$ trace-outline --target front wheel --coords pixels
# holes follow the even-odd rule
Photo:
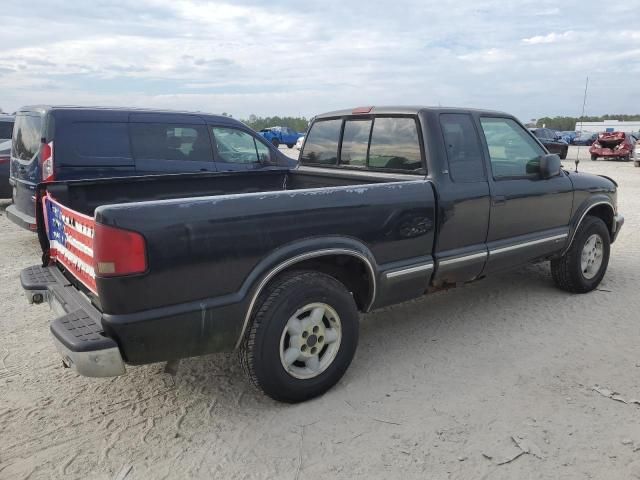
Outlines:
[[[274,147],[278,148],[280,144],[279,140],[274,138],[271,142]]]
[[[339,381],[350,364],[357,346],[359,323],[358,311],[353,297],[343,284],[331,276],[318,272],[302,271],[285,274],[273,281],[259,299],[240,352],[240,360],[251,382],[274,400],[292,403],[300,402],[323,394]]]
[[[296,145],[294,144],[287,144],[287,147],[290,149],[294,147]]]
[[[592,161],[596,161],[598,158],[598,156],[596,155],[591,155],[591,159]]]
[[[573,293],[586,293],[596,288],[604,277],[608,264],[610,252],[610,239],[609,232],[604,222],[599,218],[591,216],[586,216],[578,230],[569,249],[563,257],[551,261],[551,270],[553,279],[557,287]]]
[[[561,159],[564,160],[567,158],[568,152],[568,147],[566,148],[564,148],[561,153],[560,156]]]

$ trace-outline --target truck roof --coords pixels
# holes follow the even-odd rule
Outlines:
[[[497,111],[481,109],[450,107],[439,107],[415,105],[406,105],[402,106],[374,106],[356,107],[352,109],[345,109],[333,111],[317,115],[313,119],[358,115],[388,114],[415,115],[423,111],[447,113],[455,113],[472,112],[512,117],[512,115]]]

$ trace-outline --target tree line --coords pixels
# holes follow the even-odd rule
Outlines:
[[[304,117],[294,117],[286,116],[282,117],[278,116],[268,117],[259,117],[252,114],[246,119],[239,120],[244,123],[254,130],[258,131],[264,128],[276,126],[288,127],[298,132],[304,132],[308,129],[309,121]],[[232,115],[224,113],[221,115],[230,116]]]
[[[600,116],[595,116],[573,117],[567,116],[545,117],[538,119],[535,126],[539,127],[546,126],[546,128],[563,131],[572,131],[580,121],[589,122],[600,122],[608,120],[633,121],[640,121],[640,114],[629,115],[623,114],[607,114]]]

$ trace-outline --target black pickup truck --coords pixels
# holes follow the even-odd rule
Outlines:
[[[598,286],[607,268],[611,246],[624,222],[616,206],[616,183],[605,177],[563,170],[558,156],[550,154],[514,117],[500,112],[420,107],[381,107],[332,112],[316,117],[307,135],[298,168],[216,174],[186,174],[42,183],[37,190],[37,222],[44,263],[24,270],[20,280],[31,303],[49,302],[59,316],[51,322],[51,332],[65,364],[85,376],[111,376],[125,373],[125,364],[138,365],[236,349],[251,380],[267,394],[280,401],[297,402],[322,394],[339,380],[350,364],[358,341],[359,313],[401,302],[442,287],[458,285],[531,262],[550,260],[554,283],[568,292],[586,293]]]

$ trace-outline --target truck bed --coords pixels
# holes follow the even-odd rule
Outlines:
[[[45,255],[52,254],[56,266],[76,289],[82,291],[99,313],[106,335],[117,340],[127,363],[142,363],[230,349],[243,329],[242,320],[257,282],[269,271],[286,260],[311,250],[337,252],[336,261],[340,262],[340,252],[353,252],[368,261],[353,268],[351,275],[375,290],[378,277],[390,270],[432,261],[436,205],[432,183],[421,175],[361,173],[308,167],[299,169],[205,175],[169,175],[154,177],[73,181],[42,185],[38,195],[45,199],[38,211],[39,235]],[[110,277],[94,275],[92,254],[93,229],[97,223],[142,234],[145,242],[147,270],[140,274]],[[361,301],[364,310],[421,294],[430,279],[422,269],[423,282],[383,284]],[[42,228],[46,217],[54,215],[64,237],[62,257],[56,250],[56,234]]]
[[[85,215],[93,216],[97,208],[104,205],[120,204],[147,201],[202,197],[262,192],[289,191],[304,189],[356,185],[405,180],[416,176],[400,175],[391,178],[388,174],[382,178],[370,172],[343,174],[339,172],[319,172],[303,168],[299,170],[274,169],[266,171],[162,175],[74,181],[52,183],[47,186],[47,192],[67,207]]]

